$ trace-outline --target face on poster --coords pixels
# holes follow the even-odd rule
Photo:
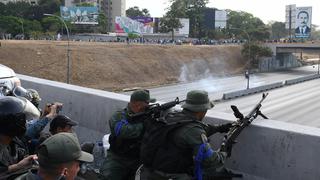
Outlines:
[[[296,12],[296,24],[295,31],[296,37],[309,37],[311,32],[311,23],[312,7],[297,7]]]

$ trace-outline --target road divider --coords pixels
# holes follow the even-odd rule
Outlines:
[[[297,78],[288,80],[286,80],[284,84],[286,85],[290,85],[306,81],[316,79],[320,77],[320,75],[318,74],[314,74],[316,75],[311,75]]]
[[[318,74],[313,74],[315,75],[311,75],[297,78],[288,80],[286,80],[283,82],[279,82],[265,85],[248,89],[224,93],[221,100],[227,100],[247,95],[265,91],[272,89],[290,85],[299,83],[315,79],[320,78],[320,75]]]
[[[222,99],[225,100],[232,99],[234,98],[243,96],[256,93],[261,92],[272,89],[282,87],[284,85],[283,82],[276,82],[278,83],[274,83],[265,85],[252,88],[243,90],[236,91],[232,92],[224,93]]]

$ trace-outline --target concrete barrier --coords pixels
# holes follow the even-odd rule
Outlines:
[[[244,173],[246,178],[242,180],[260,180],[264,179],[279,180],[300,180],[305,179],[312,180],[316,180],[320,179],[320,171],[318,171],[318,165],[320,161],[320,132],[318,128],[309,127],[282,122],[269,120],[256,120],[239,136],[238,143],[234,145],[231,158],[226,161],[226,166],[233,169]],[[71,85],[25,76],[19,75],[22,81],[22,85],[27,88],[33,88],[39,91],[44,102],[48,102],[59,101],[64,103],[63,112],[79,122],[79,126],[76,130],[79,137],[80,141],[94,141],[101,138],[103,134],[109,132],[107,124],[112,112],[125,106],[130,97],[124,95]],[[213,124],[233,121],[235,118],[230,114],[212,111],[208,111],[206,118],[206,122]],[[221,143],[222,136],[217,134],[210,137],[210,141],[214,149],[218,149]]]
[[[320,171],[317,170],[320,159],[319,152],[320,154],[320,130],[316,128],[304,126],[271,120],[256,120],[248,127],[247,127],[239,137],[238,143],[233,146],[232,154],[231,158],[227,160],[227,167],[237,170],[245,174],[250,174],[250,179],[287,180],[316,180],[320,179]],[[219,112],[209,111],[206,122],[211,123],[223,123],[232,121],[235,119],[232,115]],[[215,150],[219,148],[222,139],[222,135],[217,134],[209,138]],[[258,178],[251,178],[253,177],[260,177]]]
[[[315,74],[315,75],[306,76],[298,78],[287,80],[286,80],[284,84],[286,85],[290,85],[306,81],[316,79],[320,77],[320,76],[319,74]]]
[[[224,93],[222,97],[223,100],[232,99],[238,97],[243,96],[260,92],[276,88],[281,87],[283,86],[283,82],[276,82],[278,83],[274,83],[265,85],[252,88],[243,90],[236,91],[232,92]]]
[[[75,129],[79,137],[80,141],[89,141],[102,139],[103,135],[109,132],[108,125],[108,120],[112,113],[125,107],[129,100],[129,96],[114,93],[105,91],[92,89],[63,83],[36,78],[22,75],[18,75],[22,82],[22,86],[26,88],[32,88],[37,90],[41,96],[42,100],[40,107],[44,107],[44,104],[48,102],[63,102],[63,108],[61,113],[65,114],[75,120],[79,122],[79,124]]]

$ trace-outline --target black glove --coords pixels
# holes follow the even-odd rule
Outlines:
[[[229,132],[229,131],[233,126],[233,124],[231,123],[227,123],[225,124],[224,124],[217,126],[217,132],[221,133],[225,133]]]

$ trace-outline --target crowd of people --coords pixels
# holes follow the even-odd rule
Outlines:
[[[150,103],[154,103],[156,99],[150,98],[149,90],[137,90],[132,93],[128,105],[123,109],[115,112],[108,122],[110,130],[109,142],[110,147],[101,167],[96,179],[115,180],[132,180],[138,177],[142,180],[162,180],[173,179],[182,180],[195,179],[199,180],[212,178],[219,179],[226,179],[225,173],[230,172],[223,167],[227,155],[225,151],[212,149],[208,141],[208,137],[216,133],[227,133],[233,124],[229,123],[221,125],[207,125],[203,121],[207,111],[215,105],[209,100],[207,91],[196,90],[188,92],[181,111],[171,109],[165,112],[161,112],[161,117],[155,118],[149,112]],[[91,152],[86,152],[82,150],[73,127],[79,124],[65,115],[58,113],[63,105],[58,102],[46,104],[42,111],[39,107],[41,99],[36,90],[16,87],[10,95],[0,96],[0,179],[35,180],[68,179],[66,180],[81,179],[79,175],[80,164],[84,162],[89,163],[95,161]],[[49,132],[45,132],[45,126],[49,126]],[[38,111],[42,113],[37,113],[33,111]]]

